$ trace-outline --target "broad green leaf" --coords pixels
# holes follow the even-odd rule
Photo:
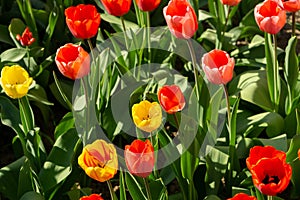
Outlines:
[[[32,109],[30,105],[27,97],[26,96],[19,99],[19,105],[21,121],[23,126],[23,129],[25,133],[26,134],[35,127],[34,115]]]
[[[72,128],[74,128],[75,120],[73,116],[73,113],[72,112],[68,112],[61,120],[57,126],[56,127],[54,133],[54,135],[56,139],[60,136],[67,132],[68,131]]]
[[[40,194],[33,191],[31,191],[26,193],[19,199],[22,200],[45,200],[45,198]]]
[[[286,155],[286,159],[288,163],[292,162],[293,160],[298,159],[298,151],[300,148],[300,135],[296,135],[292,138],[289,149]]]
[[[210,195],[206,197],[205,196],[204,200],[221,200],[218,196],[214,195]]]
[[[135,178],[134,176],[129,173],[125,173],[125,180],[128,190],[130,194],[133,199],[134,200],[147,200],[147,198],[143,192],[142,193],[142,188],[141,186]]]
[[[299,191],[300,185],[300,159],[297,159],[291,163],[292,169],[293,169],[292,173],[292,177],[291,180],[293,184],[292,191],[292,198],[293,196],[296,197],[298,200],[300,196],[300,189]]]
[[[280,135],[276,137],[268,139],[259,139],[262,143],[263,145],[268,146],[272,146],[279,150],[286,152],[287,150],[287,141],[286,134],[282,134],[284,135]]]
[[[17,18],[13,18],[15,19],[12,19],[10,24],[9,27],[10,36],[11,38],[14,42],[18,48],[22,48],[21,44],[16,40],[16,35],[19,34],[21,35],[26,27],[26,26],[23,22],[23,21]]]
[[[103,15],[101,12],[101,19],[102,19],[107,22],[111,24],[117,25],[119,26],[113,26],[119,30],[116,31],[120,32],[123,32],[121,19],[112,15],[107,14],[103,13]],[[128,21],[125,20],[125,27],[129,29],[129,28],[132,29],[136,29],[140,27],[136,24],[132,22]]]
[[[19,198],[23,196],[26,192],[33,191],[34,189],[34,185],[32,172],[33,173],[30,162],[28,159],[25,159],[24,163],[20,170],[19,177],[19,186],[17,189],[18,196]]]
[[[27,51],[26,50],[25,48],[12,48],[7,50],[2,53],[1,54],[0,56],[1,62],[17,62],[21,60],[25,56]]]
[[[152,181],[150,182],[149,187],[150,185],[150,190],[152,199],[159,200],[163,200],[167,199],[168,195],[167,194],[167,189],[165,185],[164,184],[161,179],[156,179],[158,180]]]
[[[9,35],[8,26],[2,25],[0,25],[0,41],[7,44],[12,45],[13,45],[13,41],[11,39]]]

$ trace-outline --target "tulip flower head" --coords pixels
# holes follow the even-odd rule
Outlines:
[[[118,164],[118,160],[116,150],[113,144],[109,144],[107,143],[103,140],[97,140],[90,144],[86,145],[83,149],[82,153],[81,154],[78,158],[78,163],[88,176],[100,182],[104,182],[114,177],[114,176],[117,172]]]
[[[155,162],[154,153],[154,149],[150,141],[151,140],[146,140],[145,142],[137,139],[132,142],[131,145],[126,145],[125,148],[124,154],[126,165],[130,173],[137,176],[145,178],[150,175],[153,169]]]
[[[73,80],[81,78],[89,73],[90,69],[90,57],[89,55],[81,46],[69,43],[57,49],[55,60],[57,66],[59,70],[64,76],[69,78]]]
[[[239,4],[241,0],[221,0],[221,3],[225,5],[231,6],[235,6]]]
[[[137,104],[134,104],[132,108],[132,114],[133,120],[136,126],[142,130],[150,133],[151,132],[157,129],[161,125],[162,121],[162,113],[160,105],[156,102],[152,102],[152,103],[146,100],[143,101]]]
[[[300,160],[300,148],[298,151],[298,156]]]
[[[202,67],[208,80],[212,83],[215,84],[227,84],[232,79],[233,75],[234,68],[235,62],[233,58],[230,58],[227,52],[221,50],[215,49],[203,55],[202,60]]]
[[[33,80],[25,69],[18,65],[14,65],[10,67],[6,66],[2,69],[1,74],[0,82],[2,87],[4,91],[9,97],[14,99],[21,98],[27,94],[29,90],[30,85],[33,83]]]
[[[162,0],[136,0],[137,6],[138,6],[140,10],[145,11],[152,11],[156,9],[159,5],[161,1]]]
[[[180,88],[176,85],[166,85],[162,87],[161,87],[158,92],[158,99],[162,107],[167,113],[172,114],[182,110],[183,109],[185,105],[185,101],[184,96]]]
[[[279,5],[278,1],[274,0],[267,0],[257,5],[254,10],[254,14],[256,22],[260,29],[261,30],[268,33],[272,34],[276,34],[282,29],[286,22],[286,13],[284,9]]]
[[[296,12],[300,10],[300,0],[282,0],[282,3],[285,11],[290,12]]]
[[[68,27],[74,37],[81,39],[86,39],[94,37],[97,34],[98,28],[100,24],[100,15],[97,11],[96,7],[94,5],[90,5],[78,4],[80,5],[68,7],[65,11],[66,21]]]
[[[132,0],[101,0],[101,1],[107,12],[111,15],[118,16],[122,16],[128,13],[130,9]]]
[[[20,40],[21,45],[24,46],[29,46],[33,43],[35,42],[35,38],[33,37],[32,33],[27,26],[22,34],[22,35],[21,37],[18,33],[16,36],[16,38],[19,42]]]
[[[198,21],[194,10],[190,4],[185,0],[171,0],[167,6],[163,8],[163,13],[169,29],[174,36],[178,38],[184,39],[188,39],[192,37],[194,35],[198,28]]]
[[[244,193],[239,193],[237,194],[233,197],[226,200],[257,200],[257,198],[253,196],[250,196]]]
[[[79,199],[80,200],[105,200],[98,194],[92,194],[89,196],[84,196]]]

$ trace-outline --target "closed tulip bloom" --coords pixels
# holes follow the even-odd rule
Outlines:
[[[104,182],[114,177],[114,176],[117,172],[118,164],[118,160],[116,150],[113,144],[109,144],[107,143],[103,140],[97,140],[90,144],[86,145],[83,149],[82,153],[81,154],[78,158],[78,163],[88,176],[100,182]]]
[[[230,58],[227,52],[221,50],[215,49],[203,55],[202,60],[202,67],[208,80],[212,83],[215,84],[225,84],[232,80],[234,68],[235,63],[234,58]]]
[[[126,144],[124,153],[126,165],[130,173],[137,176],[145,178],[150,175],[153,169],[155,162],[154,153],[154,149],[150,141],[149,140],[143,141],[137,139],[132,142],[131,145],[127,145]]]
[[[30,85],[33,83],[33,80],[25,69],[18,65],[14,65],[10,67],[6,66],[2,69],[1,74],[0,82],[2,87],[4,91],[9,97],[14,99],[21,98],[27,94],[29,90]]]
[[[253,196],[250,196],[244,193],[239,193],[237,194],[233,197],[226,200],[257,200],[257,198]]]
[[[24,46],[30,46],[35,40],[35,39],[32,34],[32,33],[27,26],[22,34],[22,36],[18,34],[17,33],[16,38],[19,42],[20,40],[21,45]]]
[[[298,151],[298,156],[300,160],[300,148]]]
[[[84,196],[79,199],[80,200],[105,200],[98,194],[92,194],[89,196]]]
[[[253,167],[251,171],[252,175],[252,179],[255,186],[260,190],[262,194],[271,196],[275,196],[285,190],[289,184],[292,174],[292,169],[290,165],[276,157],[274,158],[263,158]]]
[[[162,87],[161,87],[158,92],[158,99],[162,107],[167,113],[172,114],[182,110],[183,109],[185,105],[185,101],[184,96],[180,88],[176,85],[166,85]]]
[[[225,5],[234,6],[235,6],[239,4],[241,0],[221,0],[221,3]]]
[[[81,39],[86,39],[94,37],[97,33],[99,25],[100,25],[100,15],[97,11],[96,7],[94,5],[90,5],[79,4],[79,5],[70,7],[65,10],[66,22],[69,29],[73,35],[75,37]]]
[[[267,0],[257,5],[254,10],[254,14],[256,22],[260,29],[261,30],[268,33],[272,34],[276,34],[277,33],[282,29],[286,22],[286,13],[284,9],[280,6],[276,0]]]
[[[185,0],[171,0],[167,6],[163,8],[163,13],[168,26],[171,32],[175,37],[183,39],[188,39],[192,37],[194,35],[198,28],[198,21],[194,10],[190,4]]]
[[[300,10],[300,0],[282,0],[282,3],[285,10],[289,12],[296,12]]]
[[[101,1],[107,12],[111,15],[118,16],[122,16],[128,13],[130,9],[132,0],[101,0]]]
[[[90,69],[90,57],[89,55],[81,46],[69,43],[57,49],[55,60],[57,66],[59,70],[64,76],[69,78],[73,80],[81,78],[89,73]]]
[[[162,0],[136,0],[136,2],[140,10],[145,11],[152,11],[156,9],[159,5],[161,1]]]
[[[142,130],[147,132],[151,132],[157,129],[161,125],[162,121],[162,113],[160,105],[156,102],[152,102],[152,103],[146,100],[143,101],[137,104],[134,104],[132,108],[132,114],[133,120],[136,126]]]

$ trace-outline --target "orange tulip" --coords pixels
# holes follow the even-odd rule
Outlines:
[[[234,6],[235,6],[239,4],[241,0],[221,0],[221,3],[225,5]]]
[[[80,200],[105,200],[98,194],[92,194],[89,196],[84,196],[79,199]]]
[[[171,0],[167,6],[163,8],[163,13],[168,26],[171,32],[175,37],[180,38],[188,39],[192,37],[194,35],[198,28],[198,21],[194,10],[190,4],[185,0]]]
[[[298,151],[298,156],[300,160],[300,148]]]
[[[296,12],[300,10],[300,0],[282,0],[282,3],[285,10],[289,12]]]
[[[21,37],[18,33],[16,36],[16,38],[19,42],[20,40],[21,45],[24,46],[30,46],[35,40],[35,38],[33,38],[32,33],[32,31],[31,33],[29,29],[27,26],[22,34],[22,35]]]
[[[277,33],[282,29],[286,22],[286,13],[285,11],[279,4],[276,0],[267,0],[257,5],[254,10],[254,14],[256,22],[261,30],[268,33],[272,34],[276,34]]]
[[[83,170],[85,171],[88,176],[98,181],[103,182],[107,181],[114,177],[114,176],[117,172],[118,164],[118,160],[116,150],[113,144],[109,144],[107,143],[103,140],[97,140],[90,144],[86,145],[83,149],[82,153],[81,154],[78,158],[78,163]]]
[[[162,107],[167,113],[172,114],[182,110],[184,108],[185,104],[185,100],[182,92],[180,88],[176,85],[166,85],[159,89],[158,94],[158,99]]]
[[[132,145],[126,145],[125,148],[124,154],[126,165],[130,173],[137,176],[145,178],[150,175],[153,169],[155,163],[154,154],[154,149],[150,141],[148,139],[144,142],[140,140],[135,140],[130,144]]]
[[[80,46],[69,43],[57,49],[55,60],[56,63],[60,72],[65,76],[73,80],[81,78],[89,73],[90,69],[90,58],[89,54]]]
[[[75,37],[81,39],[86,39],[94,37],[97,34],[98,28],[100,24],[100,15],[97,11],[96,7],[94,5],[90,5],[79,4],[79,5],[70,7],[65,10],[66,22],[69,29],[73,35]]]
[[[101,0],[102,3],[108,13],[115,16],[122,16],[128,13],[130,9],[132,0]]]
[[[203,55],[202,60],[202,66],[206,76],[209,81],[214,84],[225,84],[232,80],[235,62],[233,58],[230,58],[227,52],[220,50],[215,49]]]
[[[233,197],[226,200],[257,200],[257,198],[253,196],[250,196],[244,193],[239,193],[237,194]]]
[[[140,10],[145,11],[152,11],[156,9],[159,5],[161,1],[162,0],[136,0],[136,2]]]

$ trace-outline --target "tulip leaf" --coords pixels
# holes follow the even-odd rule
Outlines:
[[[19,187],[17,188],[18,190],[18,196],[19,198],[23,196],[26,192],[33,191],[34,189],[34,184],[35,186],[33,179],[33,173],[32,169],[30,165],[30,161],[26,158],[23,164],[23,165],[20,170],[19,177]]]
[[[134,200],[147,200],[147,198],[143,192],[142,193],[142,188],[138,181],[136,180],[134,176],[129,173],[125,173],[125,179],[128,190],[130,194],[133,199]]]
[[[292,196],[298,197],[296,198],[299,199],[300,195],[300,189],[299,191],[300,185],[300,159],[297,159],[291,163],[291,166],[293,170],[292,172],[292,176],[291,180],[293,184],[292,191]]]
[[[33,191],[31,191],[26,193],[19,199],[22,200],[34,200],[32,199],[37,200],[45,200],[45,198],[40,194]]]
[[[151,195],[152,199],[159,200],[163,200],[167,199],[167,191],[166,187],[162,181],[161,179],[157,179],[157,180],[150,182],[149,186],[150,186]]]
[[[54,133],[54,135],[56,139],[60,136],[67,132],[68,131],[72,128],[74,128],[75,120],[73,116],[73,113],[72,112],[68,112],[61,120],[57,126],[56,127]]]
[[[1,54],[0,56],[1,62],[17,62],[21,60],[25,56],[27,51],[26,50],[25,48],[12,48],[7,50],[2,53]]]
[[[261,141],[264,146],[272,146],[277,149],[285,152],[287,151],[287,139],[286,134],[281,134],[283,135],[280,135],[276,137],[268,139],[259,139],[259,141]]]
[[[107,14],[103,13],[101,13],[101,19],[102,19],[107,22],[111,24],[112,25],[118,25],[113,27],[116,29],[116,31],[121,32],[123,31],[122,26],[122,24],[121,19],[112,15]],[[132,22],[125,20],[124,19],[125,25],[126,28],[135,29],[139,28],[140,27],[136,24]]]
[[[24,30],[26,27],[26,26],[23,22],[23,21],[17,18],[13,18],[15,19],[12,19],[10,24],[9,27],[10,36],[11,38],[14,42],[18,48],[22,48],[21,44],[16,40],[16,36],[17,34],[21,35]]]
[[[208,196],[207,196],[203,199],[206,200],[221,200],[218,196],[214,195],[210,195]]]
[[[13,41],[11,39],[9,35],[8,27],[4,25],[0,25],[0,42],[3,42],[10,45],[13,45]]]
[[[298,158],[298,151],[300,148],[300,135],[296,135],[292,138],[289,149],[286,155],[286,159],[288,163],[289,163]]]
[[[120,172],[120,179],[119,177],[120,183],[120,198],[121,200],[125,200],[127,199],[126,196],[126,191],[125,182],[124,173],[121,169]]]

